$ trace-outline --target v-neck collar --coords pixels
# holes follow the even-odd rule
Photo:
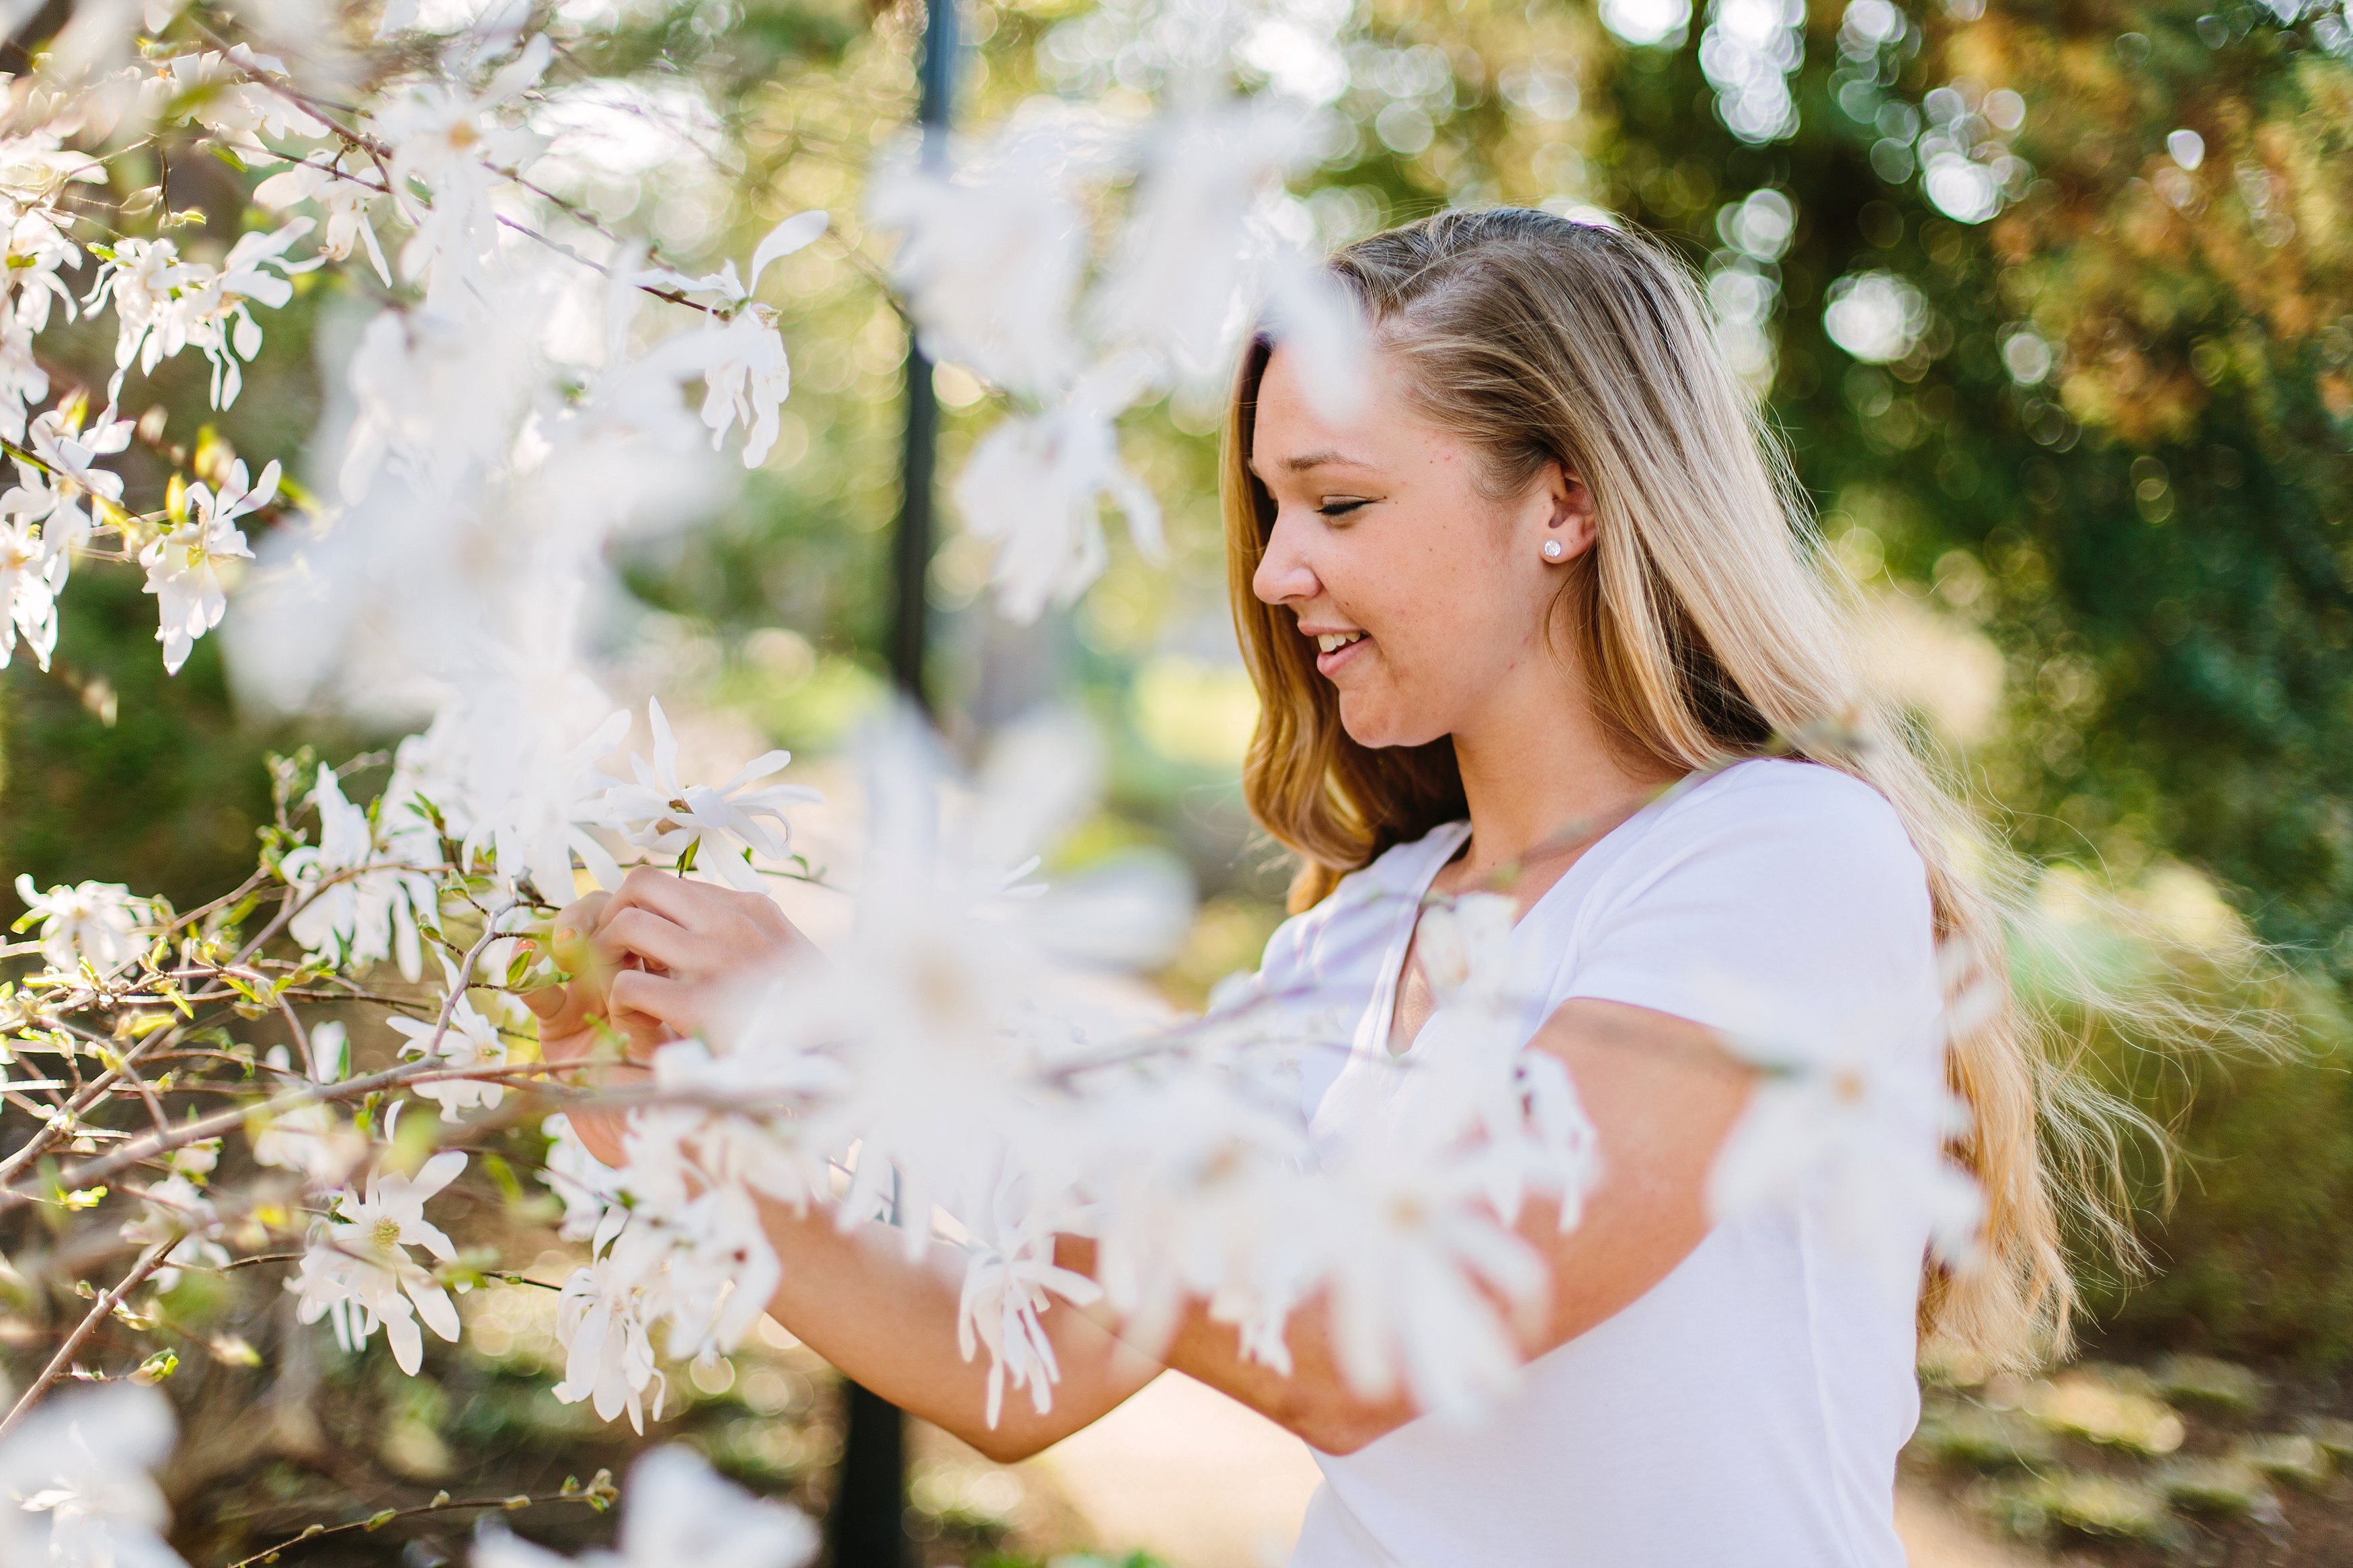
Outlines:
[[[1385,1060],[1400,1060],[1411,1053],[1421,1031],[1401,1051],[1390,1049],[1404,963],[1409,952],[1420,911],[1436,879],[1472,836],[1472,825],[1465,819],[1440,826],[1421,842],[1430,858],[1417,868],[1409,884],[1409,895],[1396,916],[1366,1022],[1373,1026],[1369,1036],[1361,1029],[1355,1047]],[[1577,880],[1599,851],[1689,792],[1671,786],[1588,844],[1567,868],[1514,920],[1514,934],[1546,908],[1564,886]]]

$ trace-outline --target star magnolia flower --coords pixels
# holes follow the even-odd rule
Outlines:
[[[445,269],[455,279],[470,278],[480,270],[486,237],[496,234],[491,195],[506,179],[491,165],[518,168],[540,150],[544,140],[528,130],[501,124],[497,111],[536,82],[551,58],[552,45],[544,34],[533,37],[517,58],[493,74],[479,94],[445,82],[420,83],[375,116],[377,132],[392,147],[389,189],[415,231],[400,255],[400,271],[412,280],[432,274],[432,293],[438,294]],[[431,195],[429,204],[417,200],[413,189],[420,184]]]
[[[746,468],[757,468],[771,449],[780,426],[778,408],[790,391],[790,365],[774,310],[753,303],[730,321],[708,329],[698,346],[708,355],[704,371],[707,393],[700,413],[716,451],[732,425],[740,419],[746,433],[742,462]]]
[[[171,1291],[185,1267],[220,1268],[231,1261],[229,1252],[216,1238],[223,1228],[211,1203],[185,1174],[175,1173],[151,1184],[142,1193],[142,1215],[121,1226],[121,1238],[131,1245],[143,1247],[177,1238],[151,1279],[158,1290]]]
[[[1831,1229],[1843,1243],[1883,1262],[1891,1287],[1916,1277],[1917,1252],[1902,1261],[1923,1223],[1938,1255],[1959,1263],[1972,1258],[1985,1205],[1981,1189],[1945,1152],[1948,1141],[1968,1132],[1970,1111],[1948,1089],[1934,1051],[1906,1049],[1903,1031],[1855,1027],[1842,1040],[1811,1041],[1803,1048],[1775,1049],[1735,1038],[1734,1048],[1763,1068],[1748,1106],[1719,1154],[1708,1185],[1711,1206],[1718,1216],[1736,1216],[1769,1205],[1821,1205]]]
[[[795,785],[749,786],[787,767],[792,754],[781,750],[764,753],[718,787],[681,783],[678,773],[679,743],[658,700],[648,704],[655,742],[651,762],[632,753],[635,784],[617,784],[607,793],[605,807],[610,820],[621,825],[628,842],[652,855],[675,858],[700,840],[697,867],[708,867],[740,889],[756,893],[765,889],[745,852],[774,859],[784,855],[790,836],[786,806],[822,801],[819,792]]]
[[[248,79],[253,72],[283,77],[284,62],[238,43],[226,53],[205,51],[178,56],[159,65],[156,75],[142,84],[142,107],[153,119],[182,122],[192,121],[219,134],[226,142],[249,153],[267,153],[258,135],[264,131],[277,137],[324,137],[329,128],[301,108],[294,99]]]
[[[1047,399],[1067,386],[1083,362],[1071,325],[1071,303],[1086,263],[1086,223],[1072,187],[1110,168],[1106,139],[1075,119],[1050,118],[1039,123],[1026,117],[1003,132],[951,174],[911,162],[881,172],[870,186],[869,211],[875,226],[904,233],[892,266],[932,358],[969,364],[987,379],[1033,398]]]
[[[667,1389],[636,1292],[619,1279],[620,1267],[607,1256],[574,1272],[564,1285],[558,1302],[557,1336],[566,1352],[565,1377],[550,1390],[558,1402],[573,1404],[586,1400],[604,1421],[626,1413],[634,1429],[642,1434],[649,1404],[653,1419],[660,1419]]]
[[[0,668],[7,667],[20,633],[45,673],[49,668],[58,629],[54,590],[45,577],[48,552],[31,523],[23,518],[0,515]]]
[[[87,881],[72,887],[54,886],[45,894],[37,892],[27,874],[16,879],[16,890],[27,910],[16,922],[20,931],[39,921],[43,957],[51,970],[70,973],[84,959],[102,976],[111,975],[134,961],[144,949],[143,930],[159,917],[153,900],[131,896],[123,885]]]
[[[1018,622],[1033,621],[1048,603],[1069,604],[1101,574],[1108,559],[1100,518],[1100,501],[1106,494],[1121,508],[1139,551],[1154,560],[1164,554],[1158,505],[1148,489],[1120,460],[1115,420],[1148,384],[1147,362],[1123,355],[1090,371],[1060,405],[1039,414],[1010,416],[991,430],[976,449],[954,486],[955,499],[974,535],[1000,542],[994,576],[1004,614]]]
[[[1315,113],[1279,96],[1231,100],[1201,112],[1168,115],[1158,124],[1115,267],[1103,288],[1101,316],[1115,341],[1139,341],[1162,345],[1188,374],[1203,374],[1222,364],[1234,335],[1250,322],[1247,309],[1271,238],[1251,222],[1261,194],[1277,186],[1285,170],[1313,155]]]
[[[720,1478],[700,1456],[681,1446],[649,1450],[634,1464],[626,1483],[617,1552],[594,1550],[576,1560],[586,1568],[669,1568],[686,1563],[711,1564],[715,1568],[800,1568],[816,1555],[819,1536],[807,1517],[787,1505],[756,1498]],[[472,1551],[475,1568],[560,1568],[567,1560],[503,1531],[486,1532]]]
[[[399,867],[438,861],[438,847],[418,843],[410,814],[389,803],[385,811],[400,830],[389,837],[381,853],[367,813],[343,797],[335,770],[322,763],[309,800],[321,816],[320,843],[291,850],[280,863],[287,880],[306,895],[288,930],[311,956],[339,950],[352,963],[365,964],[396,954],[403,975],[414,982],[421,973],[420,923],[432,926],[438,915],[438,899],[429,875]],[[378,860],[390,862],[376,869],[362,870]],[[420,858],[409,861],[403,846]]]
[[[58,1393],[37,1407],[0,1447],[0,1563],[64,1568],[185,1568],[182,1559],[163,1541],[170,1512],[150,1473],[169,1456],[174,1437],[171,1405],[158,1391],[134,1383],[116,1382]]]
[[[117,370],[112,385],[117,391],[132,363],[140,362],[143,374],[186,345],[185,317],[176,307],[180,289],[202,275],[198,267],[182,259],[175,242],[168,238],[147,239],[132,237],[115,243],[111,257],[104,258],[83,305],[93,312],[111,300],[118,318]]]
[[[1019,1202],[1019,1180],[1003,1180],[969,1230],[965,1274],[959,1297],[957,1331],[960,1352],[968,1362],[984,1344],[990,1353],[985,1418],[992,1428],[997,1425],[1007,1384],[1029,1389],[1034,1408],[1041,1415],[1051,1409],[1051,1384],[1059,1378],[1059,1364],[1039,1315],[1050,1305],[1050,1291],[1082,1308],[1102,1298],[1103,1290],[1093,1279],[1055,1265],[1053,1256],[1056,1229],[1037,1207]]]
[[[189,520],[148,543],[138,557],[147,574],[146,592],[158,595],[160,620],[157,640],[164,645],[165,669],[176,675],[192,651],[194,641],[219,624],[226,608],[226,595],[214,563],[221,558],[252,559],[252,552],[236,521],[270,503],[276,494],[280,467],[274,458],[264,469],[257,485],[248,480],[245,461],[237,459],[217,495],[202,481],[188,487]]]
[[[311,219],[299,218],[272,232],[251,231],[239,237],[216,269],[192,264],[181,278],[172,313],[174,330],[199,350],[212,364],[211,405],[224,409],[234,404],[243,384],[240,361],[251,362],[263,346],[263,331],[249,310],[252,304],[280,309],[292,296],[290,276],[323,265],[323,255],[295,265],[285,261],[284,251],[315,226]]]
[[[63,147],[59,135],[52,131],[45,130],[0,139],[0,197],[21,209],[45,205],[56,200],[69,183],[105,184],[105,166],[87,153]]]
[[[133,433],[133,422],[114,417],[111,408],[85,429],[72,411],[56,407],[35,417],[26,430],[26,444],[38,464],[18,463],[20,483],[0,495],[0,514],[39,522],[46,555],[44,571],[52,591],[62,589],[69,577],[73,552],[87,544],[96,521],[84,501],[90,497],[119,505],[123,492],[121,476],[96,466],[96,458],[124,451]]]
[[[349,258],[355,244],[364,247],[369,261],[387,289],[394,282],[373,225],[372,210],[385,194],[373,184],[337,167],[301,163],[263,180],[253,194],[257,204],[279,211],[305,200],[316,201],[324,215],[321,254],[330,260]]]
[[[24,320],[23,303],[29,299],[48,297],[37,290],[17,294],[19,309],[0,319],[0,434],[22,445],[27,437],[27,410],[47,398],[50,383],[33,349],[33,335],[41,329]]]
[[[361,1197],[344,1190],[332,1198],[332,1217],[322,1225],[288,1289],[298,1296],[297,1317],[306,1324],[330,1315],[340,1343],[349,1350],[362,1346],[381,1323],[398,1365],[413,1376],[421,1367],[422,1340],[416,1321],[419,1317],[444,1340],[455,1342],[460,1331],[456,1310],[446,1290],[406,1250],[420,1245],[436,1258],[453,1261],[457,1253],[448,1236],[423,1218],[423,1204],[461,1173],[467,1159],[462,1152],[446,1151],[429,1159],[415,1177],[372,1174]]]
[[[507,1062],[507,1044],[496,1026],[475,1008],[470,998],[459,997],[446,1030],[438,1030],[435,1020],[396,1017],[389,1020],[392,1027],[409,1038],[401,1054],[411,1058],[437,1058],[452,1068],[501,1068]],[[503,1099],[503,1084],[464,1079],[448,1079],[410,1085],[411,1092],[439,1104],[442,1120],[456,1120],[459,1110],[475,1108],[495,1108]]]
[[[0,288],[14,295],[13,321],[31,334],[46,330],[53,307],[62,304],[69,322],[79,318],[78,300],[58,275],[59,269],[79,267],[84,253],[65,233],[56,214],[44,208],[19,212],[11,222],[0,216],[0,233],[5,233],[8,276]]]
[[[313,1184],[330,1185],[343,1182],[365,1156],[367,1145],[364,1136],[340,1121],[332,1106],[322,1101],[307,1104],[251,1125],[252,1154],[258,1164],[296,1172]]]

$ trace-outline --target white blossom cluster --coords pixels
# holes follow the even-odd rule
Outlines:
[[[1158,504],[1120,458],[1115,421],[1145,396],[1184,383],[1215,382],[1229,372],[1239,342],[1261,319],[1300,353],[1311,394],[1335,414],[1346,411],[1361,389],[1362,331],[1345,294],[1302,251],[1286,215],[1282,176],[1313,153],[1323,111],[1275,96],[1243,100],[1191,93],[1141,126],[1061,107],[1018,112],[991,136],[955,152],[952,163],[909,152],[874,183],[868,204],[875,222],[903,236],[894,267],[929,355],[963,365],[1009,397],[1013,410],[978,442],[953,492],[968,528],[999,545],[995,575],[1003,611],[1020,621],[1072,600],[1103,571],[1107,556],[1099,511],[1106,498],[1121,510],[1138,550],[1155,559],[1162,551]],[[1123,222],[1105,256],[1090,254],[1090,214],[1117,184],[1130,187]]]

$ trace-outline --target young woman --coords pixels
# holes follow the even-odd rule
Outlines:
[[[1837,604],[1819,576],[1798,495],[1746,392],[1722,364],[1689,272],[1640,237],[1528,211],[1451,212],[1354,244],[1330,263],[1371,323],[1375,349],[1364,413],[1339,424],[1314,411],[1290,352],[1261,341],[1240,369],[1227,434],[1226,510],[1235,617],[1262,706],[1245,779],[1256,819],[1301,858],[1293,917],[1269,945],[1265,974],[1353,987],[1365,1010],[1352,1051],[1308,1083],[1319,1131],[1372,1114],[1434,1003],[1414,952],[1417,895],[1505,882],[1523,912],[1513,942],[1550,987],[1550,1016],[1530,1045],[1566,1062],[1598,1131],[1605,1176],[1573,1231],[1538,1205],[1518,1226],[1551,1268],[1549,1313],[1522,1326],[1526,1367],[1515,1393],[1467,1425],[1351,1392],[1317,1307],[1292,1320],[1289,1376],[1242,1358],[1233,1331],[1197,1306],[1154,1358],[1125,1343],[1116,1319],[1059,1306],[1048,1315],[1063,1375],[1048,1415],[1011,1404],[994,1430],[983,1422],[985,1370],[955,1349],[955,1279],[824,1213],[768,1215],[785,1276],[773,1314],[858,1382],[1008,1461],[1086,1426],[1171,1367],[1258,1408],[1312,1444],[1325,1472],[1293,1562],[1301,1568],[1505,1568],[1514,1564],[1894,1568],[1894,1462],[1914,1425],[1922,1334],[2006,1364],[2063,1335],[2071,1293],[2036,1142],[2036,1075],[2013,1010],[1996,1006],[1948,1039],[1938,952],[1992,951],[1995,913],[1956,861],[1961,818],[1861,688]],[[1890,1290],[1883,1261],[1840,1245],[1825,1195],[1719,1223],[1706,1200],[1709,1172],[1751,1089],[1723,1034],[1870,1049],[1890,1073],[1948,1080],[1975,1115],[1953,1152],[1985,1189],[1979,1267],[1954,1275],[1926,1258],[1927,1214],[1900,1215],[1908,1283]],[[567,916],[618,969],[605,996],[580,984],[543,1028],[551,1058],[585,1053],[584,1017],[604,1009],[644,1040],[696,1028],[721,986],[802,941],[768,901],[647,871]],[[592,1148],[618,1156],[610,1121],[579,1117]],[[1090,1245],[1066,1238],[1060,1261],[1089,1269]]]

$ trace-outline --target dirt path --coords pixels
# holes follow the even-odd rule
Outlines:
[[[1024,1467],[1085,1521],[1101,1550],[1148,1549],[1176,1568],[1280,1568],[1291,1548],[1319,1473],[1304,1444],[1256,1414],[1190,1379],[1169,1373],[1107,1418],[1065,1441]],[[1913,1568],[2042,1568],[2050,1561],[1989,1540],[1939,1500],[1908,1490],[1899,1500],[1897,1521]]]

